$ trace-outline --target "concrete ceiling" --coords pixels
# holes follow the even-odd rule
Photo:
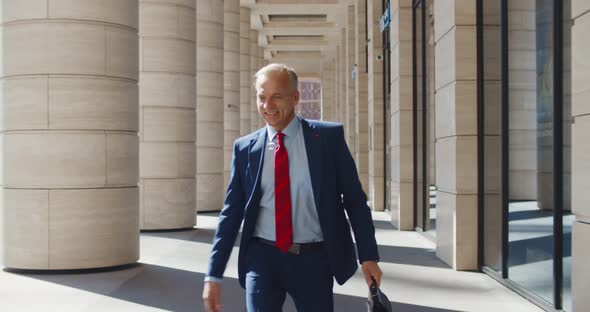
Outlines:
[[[342,28],[346,25],[347,5],[353,4],[355,0],[240,0],[240,6],[251,8],[251,28],[258,31],[258,45],[264,48],[265,59],[271,62],[281,62],[293,67],[303,76],[318,77],[321,66],[321,59],[327,55],[334,55],[336,47],[341,43]]]

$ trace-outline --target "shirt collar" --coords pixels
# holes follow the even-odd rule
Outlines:
[[[300,118],[297,114],[289,124],[282,132],[283,133],[284,133],[286,137],[295,137],[299,129],[300,125]],[[275,139],[274,138],[278,132],[277,130],[267,124],[266,128],[269,141],[270,142],[271,142]]]

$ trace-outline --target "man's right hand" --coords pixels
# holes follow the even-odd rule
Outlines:
[[[205,282],[203,292],[203,296],[202,294],[205,310],[208,312],[218,312],[222,311],[221,296],[221,287],[220,283],[208,281],[210,282]]]

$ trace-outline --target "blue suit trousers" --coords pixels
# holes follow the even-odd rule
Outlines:
[[[248,312],[280,312],[285,301],[287,293],[292,297],[298,312],[328,312],[333,311],[333,276],[330,270],[326,249],[322,247],[306,250],[302,250],[300,254],[284,253],[274,246],[261,242],[254,238],[249,241],[246,257],[246,300]]]

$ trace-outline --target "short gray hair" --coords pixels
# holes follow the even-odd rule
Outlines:
[[[272,63],[259,69],[254,76],[255,86],[256,89],[258,81],[261,77],[267,77],[269,74],[274,73],[286,72],[288,74],[289,78],[293,91],[298,90],[298,75],[294,69],[284,64],[276,63]]]

